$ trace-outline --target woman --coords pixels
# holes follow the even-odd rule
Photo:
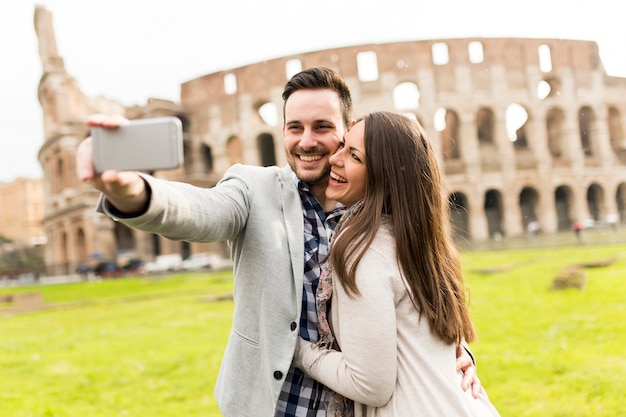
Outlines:
[[[328,405],[328,416],[392,416],[396,417],[435,416],[499,416],[484,393],[477,399],[461,389],[461,373],[456,371],[456,347],[463,341],[472,342],[476,336],[467,306],[458,255],[447,233],[448,219],[436,157],[419,124],[402,115],[376,111],[366,116],[350,129],[336,154],[330,158],[331,173],[326,196],[350,207],[337,229],[318,289],[318,308],[321,343],[312,344],[301,339],[294,359],[296,366],[337,393]],[[326,317],[326,302],[332,293],[332,301],[328,321]]]

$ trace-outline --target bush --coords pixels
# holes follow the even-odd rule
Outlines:
[[[557,290],[572,288],[583,290],[585,288],[587,281],[587,275],[585,269],[578,265],[572,265],[564,268],[556,275],[552,283],[552,289]]]

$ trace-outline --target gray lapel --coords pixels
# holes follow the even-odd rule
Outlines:
[[[302,206],[300,196],[293,180],[291,167],[287,166],[279,170],[279,176],[281,183],[281,192],[283,207],[283,213],[288,241],[290,255],[298,301],[302,296],[302,285],[304,269],[304,236]]]

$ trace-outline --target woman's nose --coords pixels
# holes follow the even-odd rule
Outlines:
[[[335,165],[339,165],[341,161],[341,148],[339,148],[335,153],[330,156],[329,160],[330,164]]]

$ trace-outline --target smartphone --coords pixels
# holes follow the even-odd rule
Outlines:
[[[183,162],[182,124],[179,118],[173,117],[160,117],[145,119],[133,120],[116,128],[93,127],[91,131],[93,142],[93,154],[95,170],[100,173],[106,170],[114,170],[123,171],[127,170],[146,171],[166,170],[178,168]]]

